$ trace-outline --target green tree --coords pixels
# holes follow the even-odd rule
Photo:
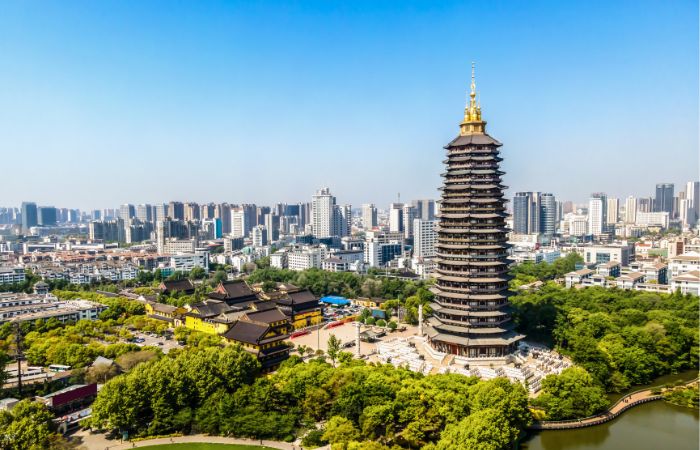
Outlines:
[[[334,449],[336,448],[343,449],[347,448],[347,444],[352,441],[357,441],[360,437],[360,433],[351,421],[341,416],[332,416],[326,426],[325,431],[322,436],[322,439],[332,444]]]
[[[496,408],[487,408],[474,413],[457,423],[448,426],[435,446],[435,450],[500,450],[510,448],[518,434],[518,430],[509,424],[507,418]]]
[[[57,436],[53,428],[52,415],[44,404],[27,400],[23,400],[13,407],[12,412],[0,411],[0,448],[8,450],[43,449],[50,448]]]
[[[341,350],[342,346],[342,341],[333,334],[331,334],[327,342],[327,349],[326,353],[331,360],[334,365],[336,360]]]
[[[608,404],[608,400],[603,389],[586,370],[580,367],[570,367],[558,375],[548,375],[542,382],[542,392],[533,403],[542,407],[546,410],[548,419],[553,420],[558,420],[587,417],[603,410]]]

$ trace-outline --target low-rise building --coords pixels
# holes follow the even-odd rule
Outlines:
[[[671,288],[672,292],[679,291],[684,294],[700,295],[700,271],[694,270],[676,276],[671,279]]]
[[[589,278],[594,274],[594,271],[586,268],[579,270],[575,271],[565,274],[565,284],[568,289],[574,286],[582,283],[584,279]]]
[[[616,279],[617,287],[624,289],[635,289],[637,285],[644,282],[645,274],[638,272],[633,272],[626,274],[622,275]]]
[[[700,270],[700,253],[692,252],[687,252],[669,259],[669,264],[668,264],[671,277],[675,277],[688,272]]]
[[[23,283],[26,279],[26,277],[24,269],[20,267],[0,267],[0,284],[8,284]]]

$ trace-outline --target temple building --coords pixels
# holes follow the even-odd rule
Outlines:
[[[509,310],[508,270],[509,266],[504,191],[506,187],[501,184],[503,172],[499,170],[501,143],[486,133],[486,122],[481,119],[481,106],[477,103],[473,66],[470,97],[460,129],[460,134],[446,146],[447,156],[441,197],[436,252],[436,283],[432,290],[435,295],[432,305],[433,314],[426,324],[427,339],[432,348],[438,351],[456,355],[474,364],[504,360],[517,349],[518,342],[525,336],[514,332]]]

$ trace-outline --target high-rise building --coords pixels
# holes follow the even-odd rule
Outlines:
[[[686,199],[690,202],[690,207],[694,212],[694,216],[697,222],[700,218],[700,181],[690,181],[686,183],[685,195]]]
[[[160,203],[161,204],[154,205],[152,209],[153,212],[152,217],[152,222],[156,222],[160,220],[165,220],[166,217],[169,217],[168,210],[168,204]]]
[[[613,225],[617,223],[619,219],[619,198],[607,198],[607,220],[606,225]]]
[[[408,204],[404,204],[402,210],[402,217],[403,223],[402,225],[405,239],[409,239],[413,237],[413,220],[415,216],[415,211],[413,206]]]
[[[194,202],[189,202],[184,204],[184,219],[192,221],[193,220],[197,220],[201,219],[200,212],[200,208],[198,204]]]
[[[57,222],[57,209],[52,206],[39,206],[37,209],[37,217],[38,225],[45,226],[56,226]]]
[[[119,211],[119,218],[125,221],[125,222],[135,217],[135,209],[134,205],[130,204],[124,204],[120,206]]]
[[[215,217],[221,220],[222,228],[222,233],[227,234],[231,233],[231,207],[227,202],[222,204],[218,205],[216,212]]]
[[[653,210],[653,199],[651,198],[639,198],[637,204],[637,212],[652,212]]]
[[[607,230],[607,196],[603,193],[593,193],[589,199],[588,220],[588,229],[589,233],[595,236],[602,236]]]
[[[25,233],[29,231],[29,228],[37,226],[39,224],[38,211],[37,213],[36,203],[32,202],[22,202],[22,229]]]
[[[413,256],[417,258],[435,258],[435,244],[436,246],[438,236],[436,228],[438,222],[435,220],[425,220],[417,218],[413,220],[414,243],[413,250]]]
[[[334,226],[334,219],[336,200],[334,196],[332,196],[328,187],[324,187],[316,192],[312,197],[311,212],[312,227],[314,235],[318,238],[323,238],[333,236]]]
[[[185,220],[184,205],[182,202],[174,201],[170,201],[168,208],[168,214],[172,219],[179,220]]]
[[[628,224],[633,224],[636,220],[636,215],[638,207],[636,198],[630,195],[625,202],[625,209],[624,222]]]
[[[412,202],[414,213],[415,218],[419,218],[423,220],[434,220],[435,216],[435,201],[430,199],[420,199],[418,200],[413,200]]]
[[[267,245],[268,241],[267,235],[268,235],[267,228],[263,225],[256,225],[251,231],[252,245],[255,247],[261,247]]]
[[[555,196],[550,193],[540,193],[540,233],[549,239],[556,233],[556,226],[558,222],[559,208]]]
[[[499,148],[502,144],[487,134],[480,108],[477,104],[473,72],[470,98],[460,129],[460,134],[445,147],[447,151],[447,169],[444,178],[436,248],[437,280],[433,290],[435,297],[431,306],[433,313],[427,324],[427,342],[436,350],[469,358],[471,362],[489,364],[496,360],[505,362],[506,358],[516,350],[518,343],[524,336],[514,332],[509,312],[509,267],[504,189],[501,178]]]
[[[389,228],[390,232],[403,232],[403,203],[391,203],[389,209]]]
[[[145,204],[140,204],[136,206],[135,213],[135,217],[139,219],[140,221],[145,222],[153,222],[152,209],[151,205]]]
[[[245,211],[241,208],[236,208],[231,211],[231,236],[235,238],[244,237],[247,235],[247,231],[249,227],[248,216]]]
[[[377,226],[377,210],[374,204],[362,204],[362,224],[365,230],[370,230]]]
[[[273,242],[279,240],[280,220],[280,216],[272,213],[265,214],[264,225],[267,231],[267,236],[269,241]]]
[[[674,189],[674,185],[670,183],[660,183],[656,185],[656,189],[654,201],[654,212],[667,212],[671,215],[673,212],[673,205]]]
[[[332,235],[342,237],[351,235],[352,223],[352,212],[351,205],[334,205],[334,221],[333,226]]]
[[[529,192],[519,192],[515,194],[513,201],[513,232],[517,234],[540,234],[550,239],[556,232],[556,225],[558,218],[558,211],[557,202],[555,197],[552,193]]]

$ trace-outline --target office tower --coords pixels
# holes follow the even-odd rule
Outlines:
[[[551,238],[555,231],[556,207],[556,199],[553,194],[536,192],[519,192],[515,194],[513,201],[513,232],[519,234],[546,234],[544,228],[543,221],[547,220],[548,234]],[[546,211],[543,207],[543,200],[547,200]]]
[[[629,196],[625,201],[625,207],[624,222],[630,224],[635,223],[636,219],[636,215],[638,207],[637,204],[637,200],[634,196]]]
[[[56,226],[57,222],[57,208],[50,206],[39,206],[37,209],[37,219],[38,225],[43,226]]]
[[[419,218],[423,220],[434,220],[435,216],[435,204],[434,200],[428,199],[421,199],[417,200],[413,200],[412,204],[414,211],[414,217]]]
[[[427,320],[427,342],[436,350],[474,359],[473,363],[487,358],[504,360],[517,349],[518,342],[525,337],[514,332],[509,313],[509,268],[504,189],[501,178],[499,148],[502,144],[484,132],[486,123],[481,119],[481,109],[477,104],[473,71],[470,100],[465,112],[464,120],[460,125],[460,134],[445,147],[447,151],[447,168],[442,189],[441,209],[439,215],[438,241],[436,245],[438,278],[432,290],[436,294],[431,305],[433,316]]]
[[[556,233],[556,226],[558,219],[558,208],[556,199],[554,195],[550,193],[542,193],[540,196],[540,233],[549,239]]]
[[[656,185],[656,189],[654,201],[654,212],[667,212],[671,215],[673,212],[673,205],[674,189],[674,185],[670,183],[661,183]]]
[[[615,198],[607,198],[607,220],[606,225],[613,225],[617,223],[619,219],[619,199]]]
[[[362,222],[364,230],[370,230],[377,226],[377,210],[374,204],[362,204]]]
[[[138,204],[135,209],[135,217],[143,222],[150,222],[153,220],[152,211],[151,205],[145,204]]]
[[[403,203],[391,203],[389,207],[389,228],[390,232],[403,232]]]
[[[607,231],[607,196],[603,193],[593,193],[589,199],[588,220],[588,229],[589,233],[595,236],[599,236]]]
[[[93,210],[91,214],[92,221],[93,220],[100,220],[102,217],[102,212],[99,210]]]
[[[32,202],[23,202],[21,206],[22,224],[22,229],[25,233],[28,232],[30,227],[38,226],[38,214],[37,207],[36,203]]]
[[[119,218],[125,221],[135,217],[135,209],[134,205],[130,204],[124,204],[120,206],[119,211]]]
[[[280,216],[273,213],[269,213],[264,215],[264,224],[267,234],[269,241],[273,242],[279,240]]]
[[[426,220],[415,218],[413,221],[414,243],[413,250],[413,256],[417,258],[435,258],[435,246],[438,236],[436,228],[437,222],[436,220]]]
[[[312,197],[311,210],[311,216],[313,233],[317,238],[321,238],[333,236],[334,220],[334,216],[336,200],[334,196],[332,196],[328,187],[324,187],[316,192]]]
[[[517,192],[513,199],[513,232],[517,234],[528,234],[530,229],[531,201],[531,192]]]

